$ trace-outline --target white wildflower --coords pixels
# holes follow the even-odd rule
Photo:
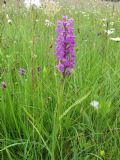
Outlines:
[[[36,22],[39,22],[38,18],[37,20],[36,18]]]
[[[41,5],[41,1],[39,0],[25,0],[24,3],[26,8],[28,8],[28,9],[32,6],[40,7]]]
[[[45,21],[45,25],[48,27],[52,25],[52,21],[51,23],[47,18]]]
[[[120,42],[120,37],[116,37],[114,38],[110,38],[110,40],[118,42],[119,40]]]
[[[12,24],[12,20],[10,19],[8,14],[7,13],[6,18],[8,23],[11,24]]]
[[[5,8],[6,6],[6,4],[3,4],[2,7]]]
[[[103,18],[102,21],[105,22],[107,21],[107,18]]]
[[[99,107],[99,102],[95,100],[93,100],[90,104],[94,109],[98,109]]]
[[[106,27],[108,25],[104,24],[103,23],[103,27]]]
[[[115,31],[115,29],[113,28],[109,30],[105,30],[103,31],[109,35],[114,33]]]
[[[9,15],[7,13],[6,15],[6,19],[9,19]]]
[[[8,23],[11,24],[12,22],[12,20],[10,19],[8,19]]]
[[[111,23],[109,24],[113,26],[114,24],[114,22],[109,22]]]

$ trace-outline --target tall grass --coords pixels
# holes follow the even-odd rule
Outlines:
[[[72,8],[62,8],[60,12],[53,17],[44,14],[43,10],[32,10],[27,11],[23,8],[14,9],[8,8],[0,11],[0,82],[5,81],[6,85],[5,89],[0,88],[0,160],[47,160],[49,159],[56,160],[120,160],[120,155],[119,151],[120,145],[120,115],[120,109],[119,111],[120,102],[119,98],[120,92],[120,43],[118,42],[111,41],[109,37],[113,36],[114,37],[120,36],[120,13],[96,8],[93,6],[92,11],[88,10],[79,10]],[[71,76],[66,78],[64,84],[64,89],[61,85],[61,75],[57,71],[55,67],[57,63],[55,55],[55,41],[56,35],[55,31],[57,19],[61,19],[62,14],[74,19],[76,40],[76,63],[74,72]],[[97,100],[100,104],[99,109],[94,109],[90,104],[92,100]],[[112,35],[108,35],[103,31],[106,29],[110,29],[111,27],[115,27],[115,33]],[[18,73],[20,68],[24,68],[26,71],[26,75],[22,76]],[[49,19],[54,25],[47,27],[45,24],[45,19]],[[6,15],[7,13],[12,20],[12,24],[7,23]],[[103,18],[107,18],[107,22],[103,22]],[[111,26],[111,22],[115,22],[113,26]],[[103,23],[106,25],[104,29]],[[38,70],[41,68],[40,73]]]

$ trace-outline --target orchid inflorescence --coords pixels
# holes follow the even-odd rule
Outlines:
[[[75,63],[75,49],[74,51],[75,43],[75,38],[73,24],[73,19],[68,19],[68,17],[67,16],[63,16],[62,20],[59,20],[57,26],[56,30],[57,34],[56,45],[56,56],[59,63],[56,67],[57,67],[57,68],[62,74],[64,78],[67,76],[68,76],[72,73]]]

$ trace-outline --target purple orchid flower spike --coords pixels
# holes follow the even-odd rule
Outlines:
[[[73,21],[74,23],[73,19],[68,19],[68,17],[67,16],[63,16],[62,20],[59,20],[57,26],[56,30],[57,34],[56,43],[56,56],[59,63],[56,67],[62,74],[64,79],[67,76],[71,75],[72,72],[75,64],[75,49],[74,51],[75,45],[75,36],[74,34]]]

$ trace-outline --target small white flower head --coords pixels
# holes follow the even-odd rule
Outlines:
[[[24,3],[26,8],[28,9],[32,6],[39,7],[41,6],[41,1],[39,0],[25,0]]]
[[[114,38],[110,38],[110,40],[118,42],[120,41],[120,37],[116,37]]]
[[[45,25],[48,27],[50,27],[52,25],[52,21],[51,23],[47,18],[45,21]]]
[[[115,31],[115,30],[116,29],[112,28],[109,30],[105,30],[103,31],[109,35],[113,34]]]
[[[105,22],[107,21],[107,18],[103,18],[102,21]]]
[[[94,109],[98,109],[100,105],[98,101],[94,100],[93,101],[92,100],[90,104]]]
[[[11,24],[12,24],[12,20],[10,19],[8,14],[6,14],[6,18],[8,23]]]
[[[8,19],[8,23],[11,24],[12,24],[12,20],[10,19]]]
[[[36,18],[36,22],[39,22],[38,18],[37,20]]]
[[[7,13],[6,15],[6,19],[9,19],[9,15]]]
[[[103,27],[106,27],[106,24],[103,24]]]
[[[113,26],[114,24],[114,22],[110,22],[110,25]]]

